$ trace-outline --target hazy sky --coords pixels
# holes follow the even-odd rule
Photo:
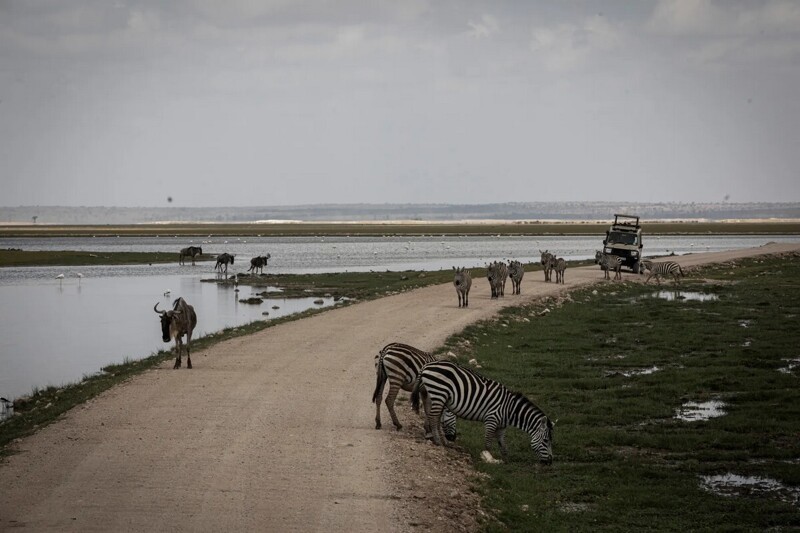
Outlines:
[[[800,201],[800,1],[725,1],[721,0],[601,1],[281,0],[174,0],[168,1],[0,0],[0,205],[234,206],[321,203],[478,203],[524,201],[723,201]]]

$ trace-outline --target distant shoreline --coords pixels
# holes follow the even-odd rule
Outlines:
[[[385,221],[329,222],[303,221],[261,221],[248,223],[170,222],[104,225],[25,224],[11,223],[0,224],[0,238],[29,237],[144,236],[163,237],[174,236],[235,235],[248,236],[365,236],[400,235],[411,236],[444,235],[602,235],[610,226],[610,221],[586,220],[576,221],[526,220],[466,220],[462,221],[418,220],[389,220]],[[800,219],[732,219],[723,221],[682,220],[642,221],[644,234],[662,235],[677,234],[753,234],[759,235],[800,234]]]

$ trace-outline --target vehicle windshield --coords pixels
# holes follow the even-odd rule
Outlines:
[[[607,243],[611,244],[637,245],[637,235],[634,233],[628,233],[612,231],[608,233]]]

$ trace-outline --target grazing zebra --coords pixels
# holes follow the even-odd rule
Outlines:
[[[595,263],[600,265],[601,269],[606,273],[604,279],[610,279],[609,270],[614,270],[615,272],[614,280],[622,280],[621,269],[623,261],[621,257],[611,254],[606,254],[600,251],[596,251]]]
[[[524,275],[524,268],[522,264],[518,261],[510,261],[508,265],[508,270],[509,276],[512,282],[512,294],[521,294],[521,285],[522,279]]]
[[[195,265],[195,257],[203,253],[201,247],[190,246],[180,250],[179,255],[179,264],[181,265],[185,264],[185,257],[191,257],[192,265]]]
[[[472,282],[471,273],[464,268],[456,268],[454,265],[453,269],[455,273],[454,276],[454,285],[457,292],[459,307],[468,307],[468,297]]]
[[[389,390],[385,402],[397,431],[402,428],[394,409],[394,404],[400,389],[411,391],[419,373],[420,368],[426,363],[436,361],[436,357],[429,353],[408,345],[400,343],[388,343],[375,357],[377,381],[372,400],[376,405],[376,429],[381,429],[380,409],[383,392],[387,379],[389,383]],[[456,417],[449,411],[445,410],[441,415],[445,436],[449,440],[456,440]],[[431,437],[431,429],[427,418],[425,424],[426,439]]]
[[[556,283],[565,284],[564,278],[564,274],[566,269],[566,263],[565,259],[561,258],[556,258],[554,264],[554,269],[556,273]]]
[[[491,298],[496,298],[500,296],[504,296],[504,289],[507,281],[508,273],[508,266],[504,263],[495,261],[487,266],[487,278],[490,284],[491,294]]]
[[[217,256],[215,267],[215,270],[219,270],[222,274],[224,266],[224,273],[227,277],[228,264],[234,264],[234,257],[232,254],[224,253]]]
[[[679,283],[679,275],[683,276],[684,274],[679,264],[673,261],[656,262],[649,260],[642,260],[641,263],[644,268],[645,269],[650,271],[645,283],[649,282],[649,281],[654,275],[659,285],[661,284],[660,278],[661,276],[672,275],[676,283]]]
[[[470,420],[484,422],[485,430],[484,451],[488,452],[492,442],[496,437],[503,455],[508,455],[504,438],[506,427],[513,426],[529,434],[533,451],[537,454],[540,462],[547,464],[552,462],[552,439],[553,423],[536,405],[520,393],[511,391],[503,385],[449,361],[437,361],[423,365],[412,392],[412,408],[418,412],[420,400],[420,388],[425,387],[428,397],[424,404],[436,444],[444,443],[438,422],[445,407],[458,416]]]
[[[541,258],[540,260],[543,267],[544,275],[546,283],[551,281],[553,267],[554,255],[547,250],[543,251],[539,250],[541,254]]]

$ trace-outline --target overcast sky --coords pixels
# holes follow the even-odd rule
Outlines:
[[[732,201],[800,201],[800,1],[564,1],[318,0],[182,0],[162,1],[0,0],[0,205],[228,206],[321,203],[479,203],[525,201]]]

